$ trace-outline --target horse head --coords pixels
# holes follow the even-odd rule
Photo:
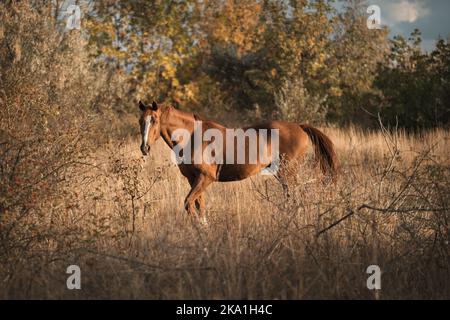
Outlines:
[[[160,138],[161,116],[161,109],[155,101],[152,102],[151,106],[146,105],[139,100],[139,108],[141,111],[141,115],[139,119],[140,131],[142,139],[140,149],[144,156],[148,154],[150,150],[150,145]]]

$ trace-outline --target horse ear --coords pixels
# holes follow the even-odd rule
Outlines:
[[[141,111],[145,111],[146,107],[140,100],[139,102],[139,108]]]
[[[154,100],[152,103],[152,108],[154,111],[158,110],[159,106],[158,105]]]

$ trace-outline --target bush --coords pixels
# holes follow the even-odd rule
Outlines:
[[[308,91],[304,86],[301,78],[294,79],[285,81],[278,94],[275,95],[275,102],[278,114],[283,120],[309,124],[313,125],[324,124],[327,109],[324,105],[325,100],[311,94]]]

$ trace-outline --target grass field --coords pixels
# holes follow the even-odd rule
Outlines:
[[[213,184],[206,194],[209,227],[201,227],[189,218],[183,208],[183,201],[190,187],[170,159],[170,151],[161,140],[157,142],[146,161],[140,156],[138,137],[107,143],[71,172],[60,195],[20,221],[16,233],[18,246],[3,254],[4,267],[0,274],[0,298],[57,298],[250,299],[254,298],[271,299],[450,299],[449,225],[450,187],[450,132],[438,129],[417,136],[401,132],[364,132],[354,128],[345,129],[323,128],[335,144],[339,160],[340,175],[336,184],[322,184],[318,169],[313,166],[312,149],[299,169],[291,199],[285,199],[280,186],[272,176],[258,176],[239,182]],[[81,266],[82,290],[66,289],[66,267],[72,264]],[[382,269],[381,290],[371,291],[366,287],[367,267],[376,264]],[[33,244],[19,248],[27,241]]]

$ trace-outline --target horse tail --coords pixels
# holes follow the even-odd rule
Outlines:
[[[316,160],[319,162],[322,172],[325,174],[329,173],[335,182],[337,171],[337,160],[335,151],[333,143],[324,133],[317,129],[308,125],[299,125],[306,133],[310,139],[314,147]]]

